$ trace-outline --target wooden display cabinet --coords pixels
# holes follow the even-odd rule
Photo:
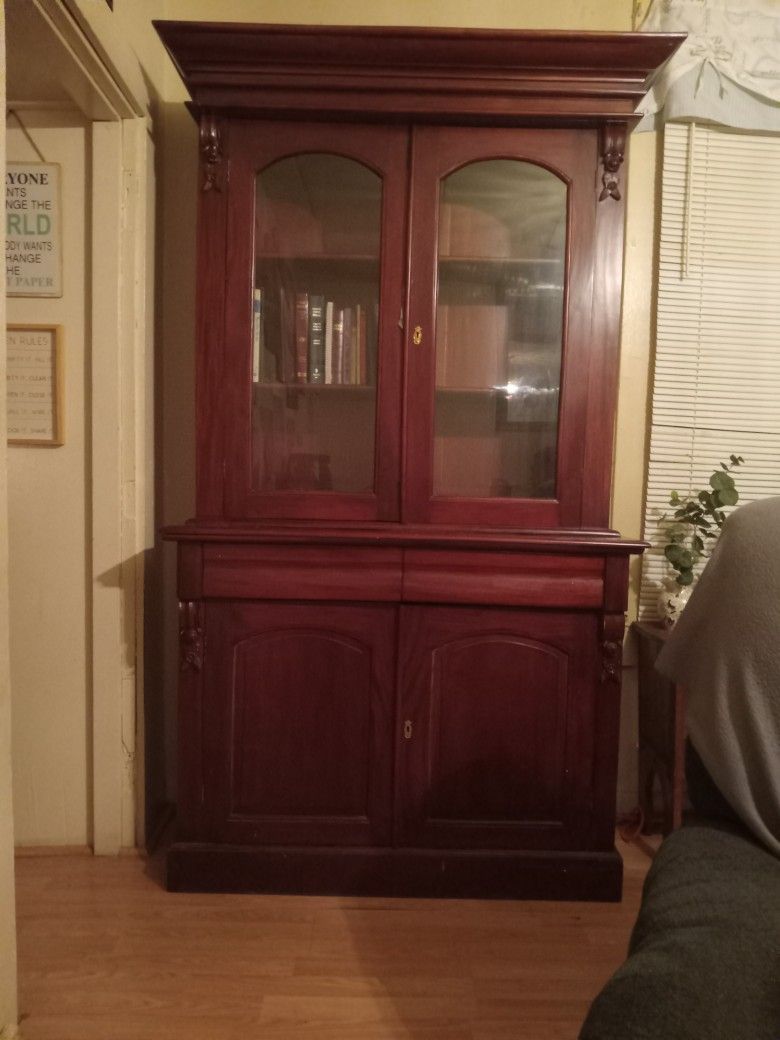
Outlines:
[[[679,45],[680,36],[264,26],[161,22],[156,25],[192,96],[201,134],[197,348],[197,516],[165,534],[179,544],[181,662],[178,835],[167,860],[170,888],[195,889],[617,899],[623,867],[613,844],[621,652],[629,555],[644,548],[608,529],[617,370],[623,233],[624,149],[648,76]]]

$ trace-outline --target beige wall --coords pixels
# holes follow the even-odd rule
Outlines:
[[[106,816],[121,817],[122,841],[133,843],[133,797],[114,798],[117,774],[128,791],[134,763],[134,594],[142,588],[133,578],[135,541],[124,540],[125,528],[132,534],[134,504],[133,453],[144,449],[129,421],[125,425],[122,449],[123,564],[121,572],[127,595],[121,605],[130,626],[120,632],[120,621],[112,616],[110,638],[123,695],[122,709],[113,705],[114,690],[105,677],[94,685],[101,700],[94,699],[93,682],[100,639],[93,643],[93,601],[122,600],[115,578],[122,553],[113,551],[93,583],[94,546],[118,525],[119,499],[109,501],[106,481],[89,485],[95,457],[91,437],[96,411],[90,395],[94,375],[89,340],[95,317],[113,306],[111,285],[94,308],[90,293],[93,272],[112,269],[117,237],[90,226],[91,130],[75,108],[64,108],[70,88],[87,108],[104,114],[109,106],[94,103],[101,84],[99,63],[91,56],[75,79],[71,45],[80,46],[74,31],[63,45],[58,33],[44,31],[45,21],[35,22],[37,37],[23,34],[26,0],[16,0],[11,28],[26,40],[36,39],[28,64],[47,80],[62,75],[57,107],[19,108],[31,138],[47,160],[62,163],[64,231],[64,295],[58,300],[10,299],[8,321],[57,323],[63,327],[65,350],[65,446],[54,449],[12,447],[9,451],[9,534],[11,546],[11,665],[13,680],[13,751],[17,845],[84,845],[92,842],[92,815],[103,792],[108,791]],[[167,59],[150,23],[156,5],[144,0],[117,0],[113,14],[103,2],[73,0],[73,10],[92,45],[114,71],[121,88],[141,115],[161,87]],[[120,406],[124,418],[144,408],[143,386],[136,402],[132,385],[133,362],[117,376],[119,352],[117,328],[105,324],[96,345],[127,393]],[[36,149],[11,116],[8,138],[12,158],[37,159]],[[137,190],[129,179],[121,203],[128,222],[138,210]],[[123,291],[124,313],[144,323],[131,291]],[[118,408],[108,416],[108,437],[115,437]],[[132,129],[124,123],[128,169]],[[31,96],[36,96],[33,74],[22,79]],[[123,281],[124,286],[144,279],[140,260],[133,279]],[[145,53],[143,71],[133,53],[133,44]],[[97,181],[110,204],[111,184]],[[119,830],[119,823],[112,818],[103,830]],[[117,164],[116,193],[119,198],[121,170]],[[124,100],[115,111],[131,115]],[[87,241],[97,242],[93,260]],[[99,622],[109,613],[97,606]],[[98,453],[103,442],[97,422]],[[143,379],[142,352],[137,359]],[[151,367],[146,384],[154,385]],[[121,731],[115,723],[121,709]],[[118,210],[110,218],[118,225]]]
[[[88,521],[89,509],[87,473],[89,402],[85,392],[88,374],[85,229],[87,127],[76,111],[23,110],[24,127],[47,162],[61,163],[64,258],[62,299],[8,298],[6,319],[13,323],[49,323],[62,325],[64,345],[64,401],[65,445],[54,448],[9,446],[8,453],[11,625],[11,673],[14,701],[13,731],[14,795],[17,845],[86,845],[89,841],[89,687]],[[12,116],[7,123],[8,159],[36,161],[39,156]]]
[[[6,452],[5,436],[0,441],[0,1037],[13,1037],[17,1021],[17,986],[13,848],[14,836],[12,798],[11,715],[9,652],[9,623]],[[4,11],[0,4],[0,67],[5,65]],[[6,386],[6,349],[4,337],[0,347],[0,386]],[[0,397],[0,430],[4,430],[6,423],[6,401],[4,392]],[[5,133],[0,129],[0,169],[5,165]],[[0,327],[5,323],[5,294],[0,296]],[[0,102],[5,106],[5,78],[0,75]]]

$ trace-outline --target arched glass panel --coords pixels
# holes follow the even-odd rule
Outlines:
[[[472,163],[445,178],[441,186],[439,216],[434,473],[434,496],[489,498],[553,498],[556,494],[557,442],[562,350],[567,204],[567,186],[550,171],[529,162],[499,159]]]
[[[255,268],[253,306],[252,380],[253,390],[252,437],[252,486],[257,491],[309,491],[362,493],[374,490],[380,228],[382,195],[381,177],[360,163],[336,155],[317,153],[298,155],[278,161],[257,174],[255,192]]]

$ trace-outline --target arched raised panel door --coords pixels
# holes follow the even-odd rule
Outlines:
[[[402,128],[314,124],[254,123],[242,126],[233,139],[228,191],[224,366],[227,377],[213,403],[223,414],[228,457],[232,460],[224,479],[224,515],[231,518],[254,517],[361,520],[398,518],[401,333],[398,322],[402,302],[408,137]]]
[[[590,827],[592,779],[596,620],[595,616],[538,612],[405,606],[402,611],[401,646],[403,704],[401,709],[404,738],[399,744],[400,832],[402,844],[467,848],[567,848]]]
[[[304,845],[382,844],[389,840],[392,779],[393,656],[396,618],[392,609],[325,605],[248,604],[244,605],[212,604],[207,609],[204,735],[206,786],[211,803],[205,809],[216,839],[252,843]]]

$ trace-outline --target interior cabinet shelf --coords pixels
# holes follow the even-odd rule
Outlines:
[[[257,255],[256,262],[259,270],[265,267],[276,267],[285,265],[318,268],[322,266],[337,265],[367,267],[376,267],[379,261],[377,255],[339,254],[286,255],[282,254],[276,255],[261,254]]]
[[[629,557],[643,546],[608,529],[621,289],[625,138],[651,72],[667,60],[682,38],[665,35],[263,26],[165,22],[155,24],[190,92],[201,135],[196,374],[197,510],[191,522],[166,534],[177,541],[181,663],[177,837],[168,855],[168,885],[175,889],[494,897],[619,899],[622,867],[614,842],[620,667]]]
[[[252,385],[256,394],[303,393],[332,394],[338,395],[348,393],[375,394],[377,388],[371,384],[344,384],[297,382],[286,383],[274,382],[259,382]]]

